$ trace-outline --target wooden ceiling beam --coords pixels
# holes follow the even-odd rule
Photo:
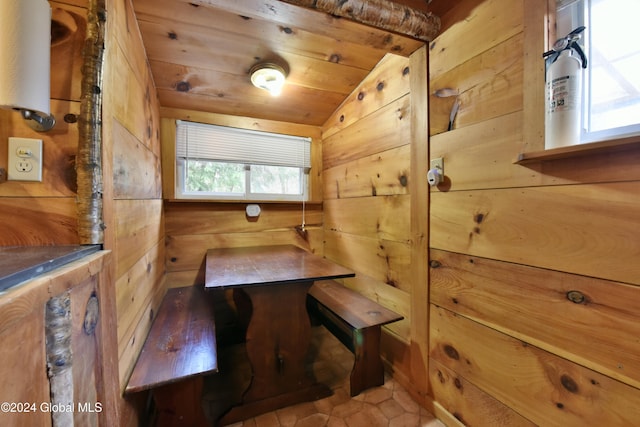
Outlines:
[[[279,0],[287,3],[324,12],[332,15],[349,19],[359,23],[405,35],[415,39],[430,42],[437,36],[440,30],[440,19],[431,13],[419,10],[387,0]]]

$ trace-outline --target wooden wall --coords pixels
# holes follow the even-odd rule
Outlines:
[[[383,355],[387,363],[393,366],[394,374],[418,396],[426,393],[425,374],[426,346],[426,208],[420,213],[417,198],[421,191],[426,204],[426,77],[426,54],[423,48],[410,59],[388,54],[323,126],[324,256],[356,271],[356,278],[345,280],[345,284],[403,315],[406,319],[383,328]],[[419,94],[419,89],[412,86],[422,81],[423,94],[414,96],[413,89]],[[417,143],[420,124],[423,132],[422,143]],[[424,112],[422,120],[415,114],[420,111]],[[420,171],[424,172],[423,179],[419,178]]]
[[[461,108],[452,131],[445,131],[453,98],[432,98],[430,116],[430,156],[444,158],[445,183],[430,193],[430,343],[429,378],[435,402],[468,426],[533,426],[636,425],[640,417],[640,271],[637,261],[640,250],[640,166],[640,150],[636,147],[622,153],[613,152],[521,165],[513,164],[519,152],[543,150],[543,61],[546,0],[463,0],[443,18],[445,30],[430,46],[430,91],[448,87],[460,90]]]
[[[161,176],[161,153],[159,133],[160,124],[158,100],[130,0],[122,1],[106,1],[107,9],[106,46],[104,61],[103,91],[104,95],[102,116],[103,139],[105,249],[113,250],[112,275],[117,313],[118,375],[121,390],[124,388],[166,288],[164,277],[164,225]],[[121,401],[119,426],[137,425],[136,414]]]
[[[51,111],[57,121],[53,130],[45,133],[36,132],[27,126],[19,113],[0,109],[0,169],[5,170],[0,175],[0,246],[30,246],[64,244],[75,244],[79,242],[77,231],[75,161],[78,142],[78,129],[74,118],[80,111],[80,100],[82,49],[86,33],[87,0],[50,1],[52,12],[51,78]],[[23,137],[43,140],[43,182],[6,181],[8,137]]]

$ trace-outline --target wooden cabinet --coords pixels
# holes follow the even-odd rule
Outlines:
[[[110,258],[108,251],[100,251],[16,286],[0,295],[0,359],[2,363],[0,370],[0,425],[7,426],[85,426],[110,425],[116,390],[112,375],[102,375],[110,370],[110,335],[116,331],[107,325],[112,315],[104,294],[107,290],[104,269]]]

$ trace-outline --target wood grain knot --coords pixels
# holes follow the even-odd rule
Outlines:
[[[186,81],[180,81],[182,82],[178,82],[176,86],[176,90],[180,92],[188,92],[190,89],[190,83]]]
[[[566,375],[562,375],[560,381],[564,388],[568,391],[572,393],[578,393],[579,388],[578,385],[572,378],[565,374]]]
[[[581,304],[585,303],[586,299],[585,295],[580,292],[580,291],[573,290],[567,292],[566,296],[568,300],[576,304]]]
[[[436,260],[431,260],[429,263],[430,267],[433,268],[438,268],[442,266],[441,262],[440,262]]]
[[[86,335],[93,335],[99,318],[99,302],[97,297],[95,293],[92,293],[88,300],[86,305],[84,321],[83,325],[83,329]]]
[[[455,360],[459,360],[460,359],[458,351],[452,346],[448,344],[444,346],[444,351],[446,355],[450,358]]]

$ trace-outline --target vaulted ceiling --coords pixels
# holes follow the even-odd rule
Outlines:
[[[423,41],[354,22],[350,20],[276,0],[132,0],[162,107],[186,109],[316,125],[322,125],[387,52],[407,56],[423,45]],[[288,70],[287,83],[280,97],[273,97],[267,92],[251,85],[248,70],[255,64],[264,61],[278,62]],[[414,8],[426,4],[424,0],[396,0]]]

